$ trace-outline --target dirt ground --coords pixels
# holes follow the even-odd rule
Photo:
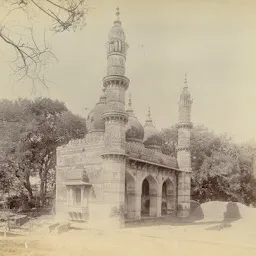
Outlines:
[[[149,256],[153,255],[198,256],[202,255],[213,256],[219,255],[232,256],[256,256],[256,229],[253,228],[254,225],[245,225],[238,222],[233,222],[231,227],[220,229],[220,224],[216,223],[204,223],[181,225],[172,225],[169,223],[158,225],[152,225],[148,225],[126,228],[119,230],[89,230],[79,224],[73,225],[69,231],[61,234],[49,233],[47,228],[42,228],[24,236],[10,237],[0,239],[0,256],[18,256],[61,256],[108,255],[112,256],[119,255],[145,255]]]

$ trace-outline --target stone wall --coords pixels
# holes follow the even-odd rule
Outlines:
[[[86,135],[87,136],[83,139],[71,141],[66,145],[57,149],[57,156],[56,179],[56,212],[59,217],[63,218],[67,218],[68,207],[67,204],[67,189],[66,182],[69,181],[79,180],[82,181],[82,176],[86,174],[88,177],[89,181],[92,185],[91,190],[91,194],[89,200],[91,203],[96,202],[103,202],[103,185],[102,162],[101,154],[103,150],[104,146],[104,132],[94,132]]]
[[[143,160],[155,163],[162,165],[168,166],[173,168],[177,168],[177,162],[175,157],[170,157],[172,156],[165,155],[160,152],[157,152],[151,149],[145,148],[143,144],[141,143],[131,142],[127,142],[125,145],[126,150],[126,154],[132,157]]]

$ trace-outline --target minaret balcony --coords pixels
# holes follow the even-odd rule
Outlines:
[[[119,87],[123,87],[126,91],[128,88],[130,80],[128,78],[124,76],[114,75],[109,75],[111,76],[107,76],[103,78],[103,85],[105,88],[108,87],[113,87],[111,86],[115,87],[117,86]]]
[[[176,150],[179,151],[190,151],[191,150],[190,146],[182,146],[184,145],[180,146],[182,145],[178,146],[180,145],[176,146]]]
[[[176,123],[176,128],[179,128],[177,129],[182,128],[189,128],[189,129],[193,128],[193,126],[192,122],[181,122],[177,124]]]
[[[113,119],[117,120],[121,120],[125,122],[129,121],[128,120],[128,114],[124,112],[112,110],[108,110],[110,111],[105,112],[102,117],[102,118],[104,121],[109,120],[113,120]]]

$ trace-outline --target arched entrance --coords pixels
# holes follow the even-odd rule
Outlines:
[[[125,217],[128,218],[134,218],[135,212],[135,178],[128,172],[126,172],[125,177]]]
[[[148,176],[143,180],[142,185],[141,204],[141,216],[157,216],[157,183],[155,179],[151,176]]]
[[[169,178],[163,182],[162,189],[162,196],[161,211],[161,215],[168,215],[174,213],[175,209],[175,193],[174,186],[171,180]]]

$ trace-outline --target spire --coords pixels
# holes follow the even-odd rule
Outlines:
[[[114,21],[114,26],[116,26],[120,27],[121,25],[120,15],[119,17],[120,14],[119,7],[116,8],[116,14],[115,12],[116,18]]]
[[[118,8],[117,6],[116,11],[117,20],[119,20],[119,14],[120,16],[119,7]]]
[[[187,71],[185,74],[185,78],[184,82],[185,86],[183,87],[188,88],[187,81]]]
[[[145,122],[145,126],[154,126],[151,115],[151,107],[149,107],[148,110],[147,118]]]
[[[184,86],[180,96],[180,102],[182,102],[182,105],[185,99],[186,103],[191,104],[192,102],[190,93],[188,88],[187,73],[187,72],[185,73]]]
[[[149,107],[148,112],[148,120],[151,121],[152,121],[151,116],[151,107]]]

